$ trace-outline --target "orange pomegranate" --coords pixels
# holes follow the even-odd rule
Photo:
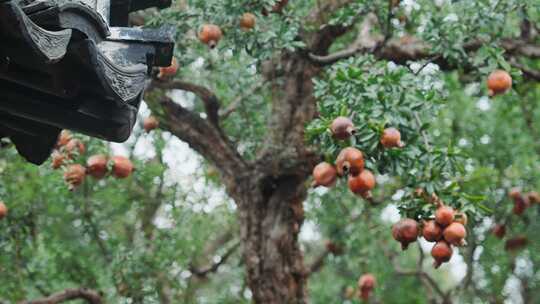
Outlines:
[[[57,147],[61,147],[66,145],[71,139],[72,137],[71,133],[67,130],[62,130],[59,135],[57,143]]]
[[[348,173],[355,175],[359,174],[364,168],[364,160],[363,153],[359,150],[353,147],[347,147],[342,149],[338,155],[335,162],[338,175],[342,176]]]
[[[171,65],[167,67],[159,67],[159,72],[157,77],[160,79],[162,79],[176,75],[176,74],[178,70],[179,66],[177,59],[174,57],[173,56],[171,63]]]
[[[256,17],[254,14],[250,13],[244,13],[240,19],[240,25],[241,29],[246,31],[250,30],[254,28],[256,23]]]
[[[347,139],[353,135],[356,131],[353,123],[352,120],[346,117],[341,116],[334,119],[330,127],[332,133],[334,137],[335,138],[339,140],[343,140]]]
[[[209,46],[210,48],[214,48],[222,37],[222,32],[219,26],[212,24],[207,24],[203,25],[198,35],[200,41],[205,44]]]
[[[85,146],[80,140],[76,139],[71,139],[64,147],[66,153],[68,157],[72,159],[73,157],[82,155],[84,154],[86,150]]]
[[[51,165],[52,169],[57,169],[64,165],[66,160],[66,156],[58,151],[54,151],[52,155],[52,160]]]
[[[337,172],[334,166],[326,162],[322,162],[314,167],[312,175],[314,180],[312,184],[314,188],[315,187],[320,186],[330,187],[334,185],[337,178]]]
[[[401,244],[402,250],[406,250],[409,244],[416,241],[419,233],[418,223],[415,220],[408,218],[401,220],[392,226],[392,234],[393,238]]]
[[[376,179],[372,172],[366,169],[361,172],[357,176],[350,175],[348,179],[348,184],[349,188],[353,193],[363,195],[361,194],[365,194],[374,188],[376,184]]]
[[[146,132],[149,132],[155,129],[159,126],[159,122],[156,117],[153,116],[149,116],[145,118],[143,122],[143,127]]]
[[[468,217],[467,217],[466,213],[462,212],[458,212],[455,214],[455,218],[454,221],[460,223],[465,226],[466,226],[468,221]]]
[[[512,79],[509,73],[503,70],[494,70],[488,77],[487,81],[487,85],[489,92],[490,96],[492,96],[503,93],[510,89],[512,85]]]
[[[403,142],[401,140],[401,135],[399,131],[395,128],[386,128],[383,132],[383,133],[380,140],[381,144],[386,148],[392,148],[396,147],[400,148],[404,146]]]
[[[7,216],[8,210],[8,209],[4,202],[2,201],[0,201],[0,220]]]
[[[117,178],[126,178],[130,176],[134,169],[132,162],[127,158],[123,156],[115,156],[111,159],[113,164],[112,171],[113,175]]]
[[[440,206],[436,211],[435,216],[435,220],[440,226],[445,227],[451,224],[454,220],[455,213],[453,208],[452,208],[448,206]]]
[[[65,181],[68,185],[69,190],[73,190],[77,187],[81,185],[84,181],[86,173],[86,170],[82,165],[78,164],[72,164],[66,168],[66,170],[64,173],[64,179]]]
[[[530,191],[532,192],[527,193],[527,196],[531,204],[532,203],[536,203],[536,204],[540,203],[540,193],[539,193],[535,191]]]
[[[369,298],[371,293],[375,287],[376,285],[376,280],[373,274],[368,273],[361,276],[358,281],[358,288],[360,291],[360,298],[366,302]]]
[[[102,179],[107,173],[107,166],[108,160],[107,156],[101,154],[97,154],[92,156],[88,158],[87,163],[87,174],[97,179]]]
[[[443,263],[448,262],[451,258],[453,251],[450,245],[444,241],[438,241],[433,247],[431,251],[431,254],[435,261],[434,262],[434,267],[437,268]]]
[[[453,223],[452,223],[444,229],[443,234],[445,240],[450,244],[456,246],[461,246],[465,245],[466,229],[461,223],[455,222]]]
[[[430,220],[430,221],[425,222],[422,230],[422,235],[427,241],[431,242],[435,242],[441,239],[443,235],[443,233],[442,229],[434,220]]]

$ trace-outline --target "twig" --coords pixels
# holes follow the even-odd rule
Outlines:
[[[221,257],[219,261],[208,266],[203,268],[198,268],[193,265],[190,265],[189,268],[190,272],[194,274],[199,277],[205,277],[210,273],[216,272],[222,264],[224,264],[229,257],[239,248],[240,244],[240,242],[236,242],[232,247],[227,250],[225,254]]]
[[[77,299],[81,299],[85,300],[91,304],[102,304],[102,296],[99,292],[85,288],[79,288],[77,289],[67,289],[63,291],[53,294],[48,297],[40,299],[19,302],[19,304],[55,304],[65,302],[71,300]]]

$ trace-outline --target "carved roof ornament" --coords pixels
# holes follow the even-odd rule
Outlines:
[[[32,163],[41,164],[49,157],[61,129],[69,129],[110,141],[121,142],[128,138],[135,123],[146,82],[154,66],[168,66],[172,60],[174,28],[146,29],[128,27],[128,14],[133,11],[154,7],[162,8],[170,6],[170,0],[0,0],[0,138],[9,137],[16,147],[19,153]]]

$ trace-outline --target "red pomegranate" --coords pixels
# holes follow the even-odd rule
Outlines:
[[[381,144],[386,148],[392,148],[396,147],[401,148],[405,146],[401,140],[401,135],[399,131],[395,128],[386,128],[383,132],[383,133],[380,140]]]
[[[166,79],[164,78],[175,76],[179,68],[179,65],[177,59],[174,57],[173,56],[171,63],[171,65],[167,67],[161,67],[159,68],[159,72],[157,77],[160,79]]]
[[[448,262],[451,258],[453,251],[450,245],[444,241],[438,241],[433,247],[431,251],[431,254],[435,261],[433,265],[436,269],[437,268],[443,263]]]
[[[143,127],[146,132],[149,132],[155,129],[159,126],[159,122],[156,117],[153,116],[149,116],[145,118],[143,122]]]
[[[505,242],[505,250],[508,251],[513,251],[520,250],[527,246],[528,242],[528,241],[527,237],[523,236],[519,236],[509,239]]]
[[[428,220],[430,221],[425,222],[422,230],[422,235],[426,240],[430,242],[434,242],[438,241],[442,238],[443,234],[442,228],[433,220]]]
[[[435,220],[440,226],[445,227],[451,224],[454,220],[455,213],[453,208],[452,208],[448,206],[440,206],[436,211],[435,216]]]
[[[330,127],[333,137],[339,140],[343,140],[347,139],[353,135],[356,131],[353,122],[347,117],[346,117],[341,116],[334,119]]]
[[[7,216],[8,210],[8,209],[4,202],[2,201],[0,201],[0,220]]]
[[[97,179],[100,179],[104,177],[107,173],[107,169],[108,160],[107,156],[101,154],[97,154],[92,156],[88,158],[87,163],[87,174]]]
[[[517,215],[522,215],[527,208],[529,207],[530,203],[528,197],[520,194],[520,195],[514,198],[514,202],[513,213]]]
[[[334,166],[326,162],[322,162],[314,167],[312,175],[314,180],[312,184],[313,187],[321,186],[330,187],[334,185],[336,181],[337,177],[337,172]]]
[[[512,85],[512,79],[509,73],[503,70],[494,70],[488,77],[487,82],[487,86],[491,96],[503,93],[510,89]]]
[[[64,165],[66,161],[66,159],[65,155],[57,151],[54,151],[52,155],[52,160],[51,165],[52,169],[57,169]]]
[[[84,154],[86,150],[85,146],[80,140],[76,139],[71,139],[64,147],[67,156],[72,159],[76,156],[79,156]]]
[[[57,147],[61,147],[66,145],[71,139],[72,138],[71,133],[67,130],[62,130],[59,135],[57,143]]]
[[[130,176],[134,169],[132,162],[127,158],[123,156],[115,156],[111,159],[113,164],[112,171],[113,175],[117,178],[126,178]]]
[[[376,285],[376,280],[373,274],[368,273],[361,276],[358,281],[358,288],[360,291],[360,298],[366,302],[369,298],[371,293],[375,287]]]
[[[503,224],[497,224],[492,228],[492,232],[497,238],[501,239],[504,238],[504,237],[506,233],[506,226]]]
[[[250,30],[254,28],[256,23],[256,17],[254,14],[250,13],[244,13],[240,19],[240,26],[242,30],[246,31]]]
[[[515,188],[511,188],[508,193],[508,196],[513,199],[517,199],[517,198],[521,197],[521,189],[517,187],[513,187]]]
[[[289,0],[278,0],[272,8],[272,12],[277,13],[281,13],[283,9],[288,3]]]
[[[452,223],[444,229],[443,234],[445,240],[450,244],[456,246],[461,246],[465,245],[466,229],[461,223],[455,222],[453,223]]]
[[[376,183],[375,177],[372,172],[366,169],[361,172],[357,176],[350,175],[348,178],[348,184],[349,188],[353,193],[361,195],[366,194],[375,187]]]
[[[353,147],[347,147],[342,149],[338,155],[335,162],[338,175],[342,176],[349,173],[353,175],[359,174],[364,168],[364,160],[363,153],[359,150]]]
[[[66,168],[66,170],[64,173],[64,179],[68,185],[69,190],[73,190],[84,182],[85,177],[86,173],[86,170],[82,165],[78,164],[72,164]]]
[[[198,35],[200,41],[205,44],[209,46],[210,48],[214,48],[222,37],[222,32],[219,26],[212,24],[206,24],[202,26],[200,31]]]
[[[406,250],[409,244],[416,241],[419,233],[418,223],[415,220],[408,218],[401,220],[392,226],[392,235],[395,240],[401,243],[402,250]]]

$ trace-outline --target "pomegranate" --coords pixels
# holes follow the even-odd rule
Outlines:
[[[173,56],[171,63],[171,65],[167,67],[161,67],[159,68],[159,72],[157,77],[160,79],[162,79],[176,75],[177,72],[179,68],[179,65],[177,59],[174,57]]]
[[[254,28],[256,23],[256,18],[254,14],[250,13],[244,13],[240,19],[240,26],[242,30],[246,31],[250,30]]]
[[[513,199],[516,199],[522,196],[520,188],[516,187],[513,188],[511,188],[508,193],[508,196]]]
[[[492,232],[497,238],[501,239],[504,238],[504,237],[506,233],[506,226],[503,224],[497,224],[492,228]]]
[[[359,174],[364,168],[364,160],[363,153],[359,150],[353,147],[348,147],[341,150],[336,159],[336,169],[339,176],[342,176],[348,173],[355,175]]]
[[[65,164],[66,159],[65,155],[57,151],[54,151],[52,155],[52,160],[51,165],[52,169],[56,169],[55,170],[59,168]]]
[[[332,133],[334,137],[335,138],[339,140],[343,140],[347,139],[353,135],[356,131],[353,123],[350,118],[345,117],[341,116],[334,119],[330,127]]]
[[[455,218],[454,221],[460,223],[465,226],[466,226],[468,222],[468,218],[466,214],[467,213],[462,212],[458,212],[455,214]]]
[[[65,151],[67,155],[70,159],[73,159],[73,157],[82,155],[84,154],[86,150],[85,146],[80,140],[76,139],[71,139],[64,147]]]
[[[113,166],[112,171],[114,176],[117,178],[126,178],[131,175],[134,169],[132,162],[127,158],[123,156],[115,156],[112,158]]]
[[[199,39],[202,43],[206,44],[211,48],[215,48],[215,47],[221,38],[222,36],[222,32],[219,26],[212,24],[207,24],[203,25],[198,35]]]
[[[342,255],[344,252],[343,247],[336,243],[329,240],[326,240],[325,243],[326,250],[336,256]]]
[[[381,144],[386,148],[392,148],[396,147],[401,148],[405,145],[403,143],[401,140],[401,135],[399,131],[395,128],[386,128],[383,132],[383,133],[380,140]]]
[[[513,213],[517,215],[522,215],[527,208],[528,208],[530,203],[528,197],[520,194],[518,197],[514,198],[514,202]]]
[[[440,206],[436,211],[435,216],[435,220],[437,223],[443,227],[445,227],[451,224],[454,220],[455,213],[453,209],[454,208],[452,208],[448,206]]]
[[[528,241],[527,237],[523,236],[519,236],[509,239],[505,242],[505,250],[508,251],[513,251],[520,250],[527,246],[528,242]]]
[[[441,239],[443,234],[442,228],[433,220],[432,220],[425,222],[422,231],[423,238],[430,242],[435,242]]]
[[[532,192],[527,193],[527,198],[529,199],[530,203],[536,203],[536,204],[540,203],[540,193],[539,193],[535,191],[530,191]]]
[[[8,210],[8,209],[4,202],[2,201],[0,201],[0,220],[7,216]]]
[[[438,241],[433,247],[431,251],[431,255],[435,260],[434,264],[433,264],[435,268],[437,268],[443,263],[448,262],[451,258],[453,251],[450,245],[444,241]]]
[[[407,218],[401,220],[392,226],[392,235],[395,240],[401,243],[402,250],[406,250],[409,244],[416,241],[419,233],[418,223],[412,219]]]
[[[159,126],[159,122],[156,117],[153,116],[149,116],[145,118],[143,122],[143,127],[146,132],[149,132],[155,129]]]
[[[278,0],[274,5],[272,8],[272,12],[275,13],[281,13],[284,7],[288,4],[288,0]]]
[[[512,85],[512,79],[508,72],[501,70],[494,70],[488,77],[487,82],[487,86],[491,96],[503,93],[510,89]]]
[[[107,166],[108,160],[107,156],[101,154],[97,154],[92,156],[88,158],[87,163],[87,174],[97,179],[100,179],[104,177],[107,173]]]
[[[82,184],[85,178],[86,172],[86,170],[82,165],[78,164],[73,164],[69,166],[68,166],[65,172],[64,173],[64,179],[68,185],[69,190],[73,190],[77,187]]]
[[[356,176],[350,175],[348,179],[348,184],[349,188],[353,193],[363,195],[361,194],[366,194],[375,187],[376,182],[375,177],[372,172],[366,169]]]
[[[332,187],[335,183],[337,178],[337,174],[336,170],[334,166],[326,162],[322,162],[314,167],[312,175],[314,180],[312,184],[314,188],[315,187],[319,186]]]
[[[455,222],[453,223],[452,223],[444,229],[443,234],[445,240],[450,244],[456,246],[464,246],[465,244],[466,231],[465,227],[461,223]]]
[[[375,287],[376,285],[376,280],[375,278],[372,274],[368,273],[361,276],[358,281],[358,288],[360,291],[360,298],[366,301],[368,300],[371,293]]]
[[[57,143],[57,147],[61,147],[66,145],[71,139],[72,138],[71,133],[67,130],[62,130],[59,135]]]

